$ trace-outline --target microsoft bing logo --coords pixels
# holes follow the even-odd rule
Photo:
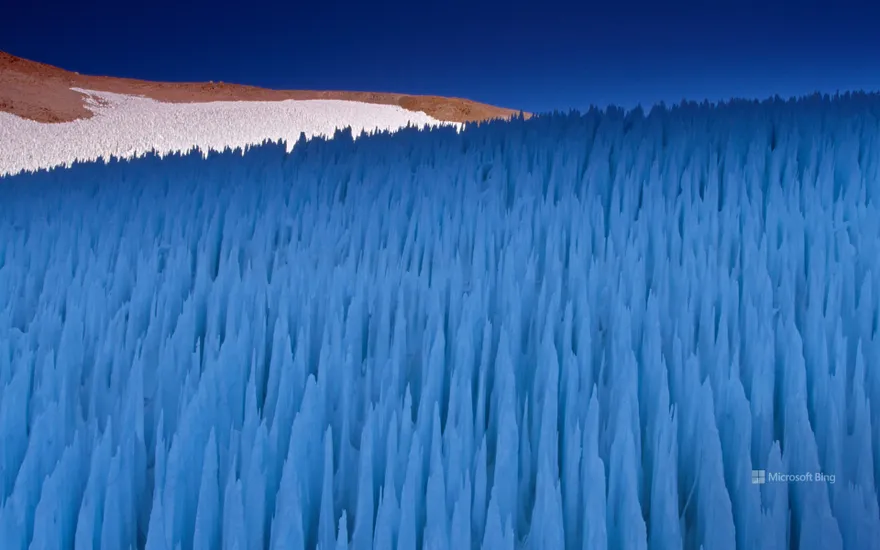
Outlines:
[[[765,470],[752,470],[752,476],[751,478],[752,484],[765,484],[766,480]]]

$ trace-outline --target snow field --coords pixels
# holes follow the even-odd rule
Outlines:
[[[281,145],[263,145],[247,152],[146,158],[0,178],[0,537],[7,549],[46,548],[497,549],[698,548],[877,548],[880,543],[880,385],[877,293],[880,289],[880,153],[875,96],[847,96],[630,113],[607,111],[420,132],[413,129],[354,140],[350,133],[300,143],[288,154]],[[835,475],[835,483],[752,483],[753,469],[794,475],[817,471]]]
[[[48,124],[31,121],[0,111],[0,176],[70,165],[74,162],[138,157],[152,151],[162,155],[197,150],[202,152],[247,148],[267,141],[295,143],[303,132],[308,138],[332,136],[336,130],[351,127],[357,136],[362,132],[394,131],[407,126],[428,127],[450,124],[457,127],[462,125],[442,122],[420,112],[411,112],[400,107],[339,100],[234,101],[201,103],[163,103],[148,98],[73,88],[87,97],[87,107],[95,113],[92,118],[65,123]]]

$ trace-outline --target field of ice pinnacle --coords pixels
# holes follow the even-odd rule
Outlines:
[[[302,142],[288,154],[283,145],[264,145],[248,152],[141,158],[0,178],[0,543],[3,550],[94,549],[549,550],[558,549],[868,549],[880,547],[880,335],[880,96],[848,95],[629,112],[607,110],[456,128]]]

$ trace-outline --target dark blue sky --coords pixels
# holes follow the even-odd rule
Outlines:
[[[288,1],[283,3],[214,1],[208,2],[131,1],[74,3],[8,0],[0,18],[0,50],[86,73],[178,81],[214,80],[286,88],[369,90],[458,96],[531,111],[577,108],[614,103],[625,106],[686,99],[720,99],[732,96],[764,97],[777,93],[784,96],[820,90],[880,89],[880,9],[863,0],[779,2],[638,1],[580,2],[544,0],[500,2],[415,0],[378,2]]]

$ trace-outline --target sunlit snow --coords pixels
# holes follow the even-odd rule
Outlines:
[[[408,111],[400,107],[339,100],[234,101],[201,103],[165,103],[142,97],[87,90],[73,89],[87,96],[86,106],[95,113],[91,118],[65,123],[41,124],[0,111],[0,176],[64,165],[77,161],[136,157],[151,151],[161,153],[218,150],[244,148],[265,142],[282,140],[293,145],[303,132],[308,139],[315,136],[332,136],[337,129],[351,127],[356,135],[362,131],[397,130],[408,125],[419,127],[447,124],[420,112]]]

